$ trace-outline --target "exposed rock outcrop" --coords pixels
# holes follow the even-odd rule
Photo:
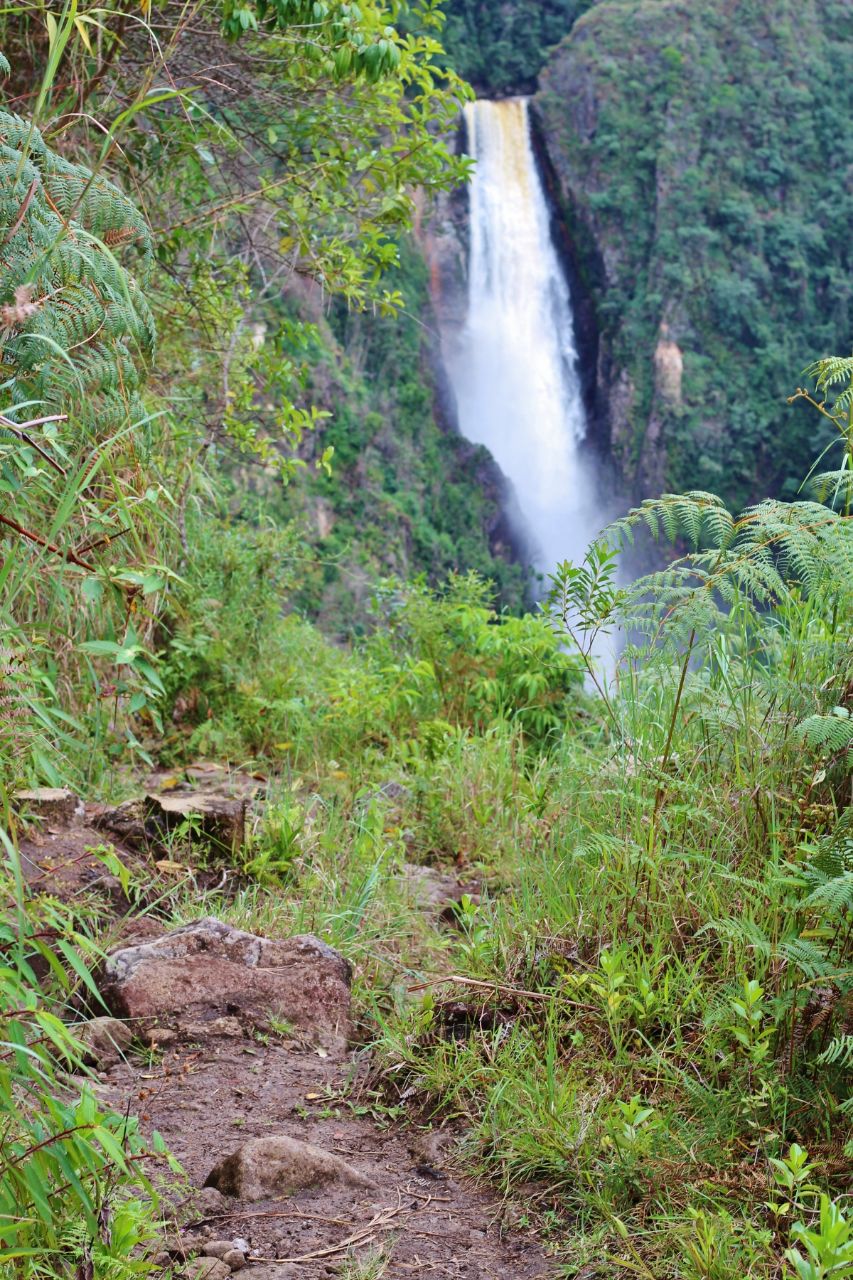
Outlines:
[[[657,394],[665,404],[677,407],[682,403],[683,355],[679,345],[672,339],[668,324],[662,323],[660,330],[660,335],[654,354],[655,386]]]
[[[116,950],[107,959],[100,980],[101,992],[110,1009],[120,1017],[160,1022],[171,1020],[196,1035],[209,1023],[218,1030],[225,1016],[253,1025],[268,1025],[271,1018],[287,1021],[331,1052],[344,1053],[350,1034],[350,966],[338,952],[310,934],[277,941],[238,930],[210,916],[181,927],[153,941]]]

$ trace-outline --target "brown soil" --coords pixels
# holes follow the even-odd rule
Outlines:
[[[384,1274],[390,1280],[421,1274],[470,1280],[528,1280],[556,1276],[556,1270],[530,1232],[504,1228],[501,1201],[472,1185],[444,1159],[442,1135],[387,1126],[380,1113],[357,1115],[349,1081],[356,1066],[354,1060],[333,1064],[305,1046],[230,1039],[174,1046],[155,1063],[123,1062],[103,1074],[99,1094],[114,1107],[138,1112],[146,1130],[157,1129],[183,1165],[193,1188],[201,1188],[213,1167],[246,1139],[280,1133],[311,1142],[338,1155],[376,1183],[375,1192],[336,1184],[304,1190],[282,1199],[245,1204],[207,1190],[200,1206],[191,1199],[178,1211],[184,1242],[200,1246],[209,1239],[245,1239],[252,1250],[245,1280],[303,1280],[347,1274],[346,1265],[381,1248],[390,1260]]]

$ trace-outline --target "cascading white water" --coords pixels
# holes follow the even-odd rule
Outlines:
[[[462,434],[488,448],[512,485],[530,546],[532,563],[539,571],[550,572],[563,559],[579,560],[603,522],[593,490],[592,477],[579,449],[587,427],[579,380],[569,289],[551,237],[549,213],[532,149],[526,99],[493,102],[480,100],[465,107],[469,153],[476,162],[470,192],[470,245],[467,319],[455,351],[448,352],[448,367],[456,395]]]

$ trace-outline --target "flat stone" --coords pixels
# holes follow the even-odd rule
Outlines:
[[[209,1257],[223,1259],[225,1255],[234,1250],[235,1246],[233,1241],[225,1239],[214,1239],[207,1242],[204,1246],[202,1250],[203,1255]]]
[[[182,1028],[225,1018],[239,1019],[243,1025],[264,1026],[274,1017],[291,1023],[331,1053],[344,1054],[350,1034],[351,968],[340,954],[312,935],[302,935],[279,941],[250,934],[210,917],[183,926],[150,942],[118,949],[108,956],[100,975],[100,990],[108,1008],[117,1016],[134,1019],[177,1021]]]
[[[57,788],[42,787],[16,792],[14,798],[15,808],[27,816],[32,816],[42,821],[64,826],[70,826],[77,816],[83,814],[83,808],[77,796],[67,788]]]
[[[171,832],[185,824],[189,842],[196,842],[200,839],[210,843],[223,853],[234,854],[245,845],[245,823],[247,803],[245,797],[234,797],[211,792],[199,792],[187,793],[164,793],[146,795],[145,802],[147,816],[165,831]]]
[[[375,1188],[375,1182],[334,1154],[312,1144],[283,1135],[248,1140],[214,1167],[204,1184],[215,1187],[224,1194],[246,1200],[255,1201],[293,1193],[303,1188],[334,1182],[361,1188]]]
[[[185,1275],[191,1280],[229,1280],[231,1269],[221,1259],[207,1257],[193,1259],[185,1264],[183,1268]]]

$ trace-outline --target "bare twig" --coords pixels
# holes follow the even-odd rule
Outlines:
[[[390,1223],[401,1212],[402,1206],[381,1211],[367,1224],[337,1244],[302,1255],[286,1258],[277,1258],[261,1257],[251,1259],[258,1262],[281,1265],[302,1263],[337,1253],[356,1244],[361,1245],[372,1243],[376,1232],[390,1229]]]
[[[32,181],[20,208],[16,221],[10,228],[4,238],[4,244],[12,239],[22,224],[28,209],[33,199],[39,184],[39,180],[37,176]]]
[[[0,513],[0,522],[10,528],[21,536],[48,550],[69,562],[77,565],[92,573],[96,572],[95,566],[82,559],[71,550],[59,547],[27,529],[9,517]]]
[[[3,415],[0,415],[0,427],[11,432],[30,446],[52,467],[65,479],[67,471],[57,462],[20,426],[12,422]],[[38,425],[35,423],[26,423],[27,426]]]

